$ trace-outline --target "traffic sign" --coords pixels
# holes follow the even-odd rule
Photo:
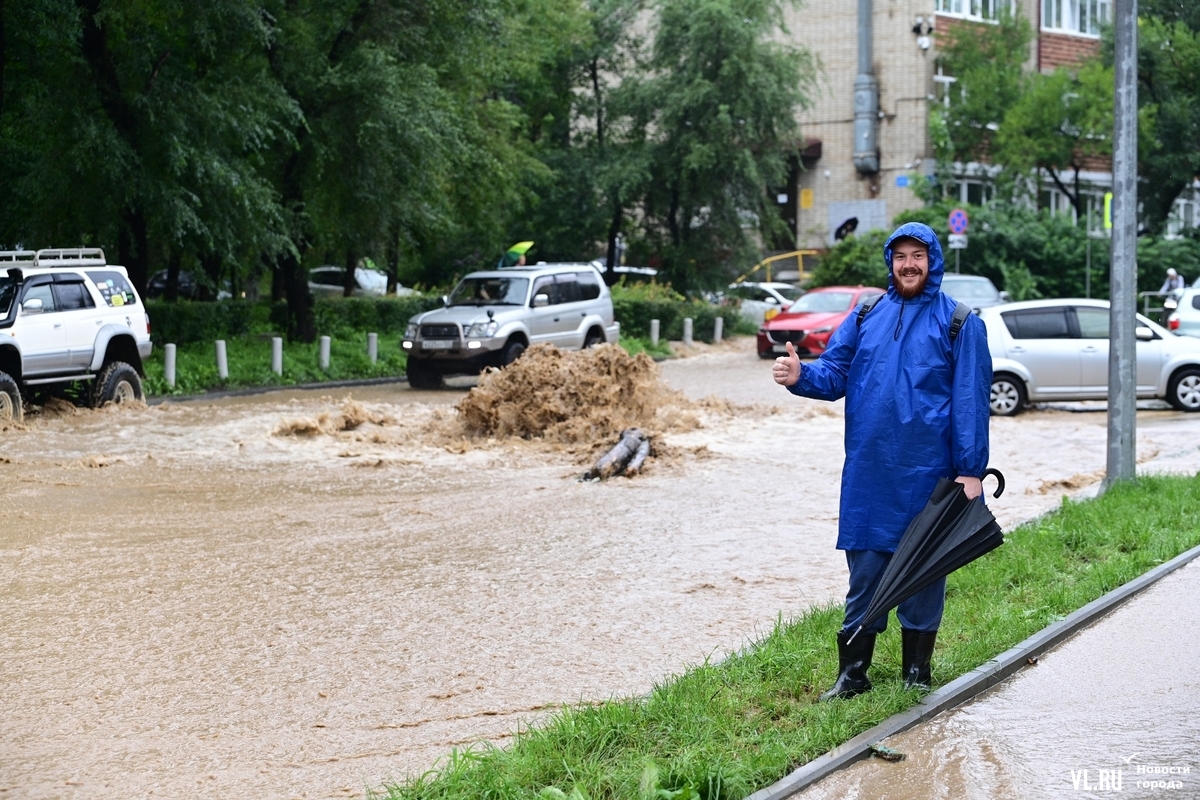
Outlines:
[[[965,234],[969,223],[969,219],[966,211],[962,209],[955,209],[949,214],[948,221],[948,225],[951,233],[956,234]]]
[[[1104,196],[1104,209],[1103,220],[1104,228],[1108,229],[1112,229],[1112,206],[1113,192],[1107,192]]]
[[[968,245],[968,238],[966,234],[951,234],[949,237],[949,249],[955,250],[966,249]]]

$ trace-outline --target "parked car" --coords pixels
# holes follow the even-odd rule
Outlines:
[[[315,295],[334,296],[344,296],[345,267],[333,265],[326,265],[310,270],[308,283],[310,291]],[[379,270],[355,267],[355,286],[352,296],[384,296],[387,292],[387,275]],[[398,285],[395,293],[400,296],[416,294],[414,290]]]
[[[798,355],[819,356],[825,349],[831,336],[853,309],[869,297],[885,293],[881,288],[860,286],[836,286],[813,289],[794,301],[786,311],[763,323],[758,332],[757,348],[760,358],[772,358],[786,353],[786,343],[791,342]]]
[[[590,265],[570,263],[515,267],[472,273],[463,278],[450,295],[443,298],[444,307],[413,316],[401,344],[408,356],[407,377],[412,388],[439,388],[445,375],[480,373],[484,367],[510,365],[532,344],[546,342],[564,349],[576,350],[604,342],[616,343],[619,337],[610,294],[598,271]]]
[[[725,298],[732,298],[740,301],[740,311],[743,317],[757,325],[761,325],[766,321],[783,312],[796,300],[805,294],[804,290],[790,284],[779,282],[744,282],[731,284],[725,294]]]
[[[143,361],[151,352],[149,319],[124,267],[108,264],[104,252],[99,247],[0,252],[0,326],[0,418],[20,420],[23,414],[23,395],[78,383],[84,387],[83,395],[92,406],[143,399]]]
[[[616,265],[613,270],[617,280],[624,280],[627,284],[640,283],[648,283],[654,281],[658,272],[656,268],[622,265]],[[606,261],[598,259],[588,263],[602,275],[606,273],[607,266]]]
[[[1060,299],[1019,302],[982,309],[979,315],[985,324],[994,371],[990,407],[994,415],[1009,416],[1019,413],[1029,401],[1108,399],[1109,305],[1106,300]],[[1182,411],[1200,411],[1200,339],[1175,334],[1143,316],[1137,314],[1136,393],[1139,398],[1163,398]]]
[[[1176,334],[1196,337],[1200,337],[1200,288],[1189,288],[1184,290],[1177,302],[1176,307],[1167,318],[1167,328]]]
[[[229,281],[221,281],[221,287],[214,291],[197,278],[195,274],[188,271],[180,271],[178,277],[177,296],[182,299],[206,301],[231,299],[232,295]],[[149,279],[146,290],[146,300],[158,299],[165,296],[168,283],[168,270],[161,270],[154,273]]]
[[[945,274],[942,279],[941,291],[957,301],[966,304],[976,311],[984,308],[1009,302],[1010,298],[1006,292],[999,291],[989,279],[983,276],[955,274]]]

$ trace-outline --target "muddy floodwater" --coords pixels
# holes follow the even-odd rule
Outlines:
[[[0,590],[5,623],[0,628],[0,798],[217,798],[358,797],[390,780],[429,769],[452,748],[485,738],[502,745],[513,731],[559,706],[645,692],[666,676],[744,645],[769,630],[776,618],[843,595],[845,563],[834,547],[843,426],[841,405],[797,400],[771,382],[768,367],[744,340],[662,365],[664,380],[697,401],[712,395],[727,401],[696,405],[697,427],[665,435],[669,456],[653,460],[638,478],[579,483],[588,455],[578,449],[507,440],[467,441],[429,434],[431,421],[450,417],[465,388],[419,393],[401,384],[330,392],[297,392],[76,413],[56,408],[0,433]],[[1003,525],[1013,525],[1095,485],[1105,465],[1105,416],[1092,410],[1045,409],[993,422],[993,464],[1008,475],[1009,492],[992,506]],[[1144,470],[1195,471],[1200,465],[1200,417],[1150,409],[1139,413],[1139,460]]]

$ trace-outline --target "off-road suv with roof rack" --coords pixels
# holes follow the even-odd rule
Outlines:
[[[149,319],[124,267],[109,264],[100,248],[74,248],[0,252],[0,419],[21,420],[23,413],[23,396],[87,381],[82,395],[92,406],[143,399],[143,361],[151,352]]]
[[[477,374],[488,366],[505,366],[515,360],[532,344],[547,342],[564,349],[583,349],[603,342],[616,343],[619,333],[609,292],[596,268],[588,264],[540,264],[469,273],[443,301],[444,307],[413,316],[401,344],[408,356],[407,376],[411,387],[419,389],[438,388],[447,374]]]

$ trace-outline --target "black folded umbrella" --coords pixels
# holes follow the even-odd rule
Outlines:
[[[981,499],[967,499],[962,484],[946,479],[940,479],[927,504],[907,528],[888,566],[885,570],[867,611],[850,639],[904,601],[943,577],[1003,544],[1002,532],[993,515]],[[998,470],[988,468],[983,476],[994,475],[1000,483],[993,497],[1000,497],[1004,490],[1004,477]]]

